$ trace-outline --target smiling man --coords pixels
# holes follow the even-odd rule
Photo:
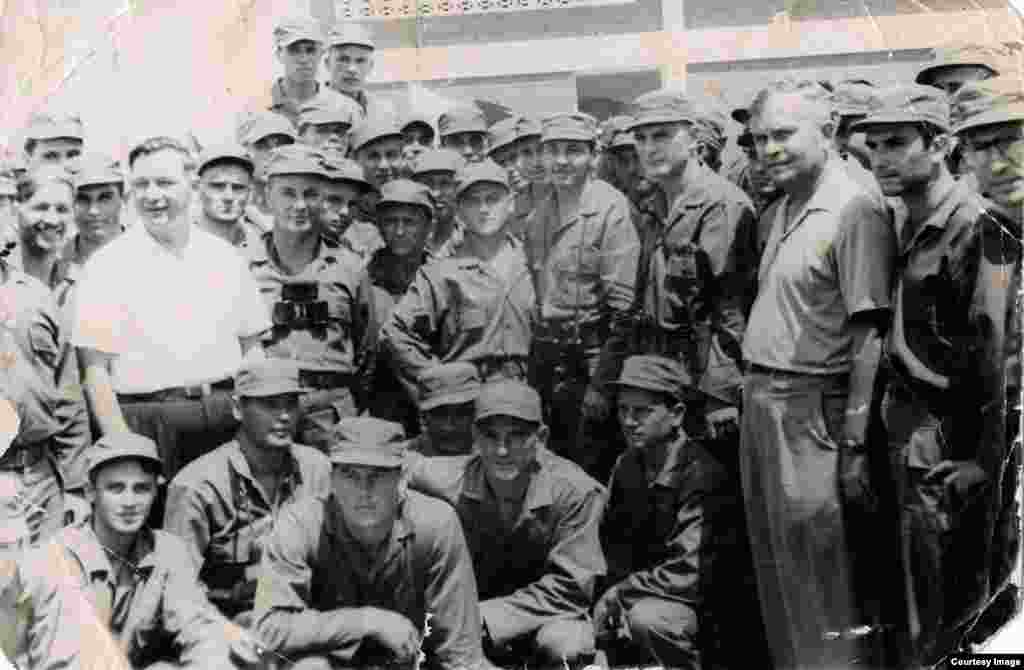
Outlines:
[[[886,210],[852,180],[834,152],[832,139],[836,118],[828,92],[815,82],[783,80],[760,91],[751,107],[750,133],[767,172],[785,194],[762,215],[775,219],[759,269],[759,289],[743,340],[743,353],[749,369],[744,383],[739,462],[761,602],[774,662],[777,667],[840,667],[858,656],[856,636],[848,633],[863,623],[852,590],[851,560],[840,500],[840,456],[847,503],[863,503],[860,473],[864,472],[867,433],[883,334],[889,323],[890,289],[897,242]]]
[[[212,601],[222,613],[247,627],[250,623],[264,538],[270,533],[274,518],[288,501],[308,496],[322,498],[328,496],[330,464],[326,457],[313,448],[293,442],[299,420],[299,399],[304,390],[299,383],[299,367],[292,361],[270,359],[245,365],[236,377],[234,413],[241,423],[237,437],[186,466],[169,485],[167,509],[164,520],[164,529],[182,538]]]
[[[258,632],[273,650],[295,661],[293,670],[325,670],[397,663],[410,667],[422,645],[427,665],[445,670],[478,670],[488,667],[483,659],[476,581],[458,517],[448,504],[407,489],[402,481],[405,447],[401,426],[369,417],[343,419],[330,449],[332,492],[325,500],[308,497],[288,505],[280,514],[265,545],[263,566],[256,597]],[[432,632],[423,640],[427,615]]]
[[[535,294],[523,246],[505,230],[513,205],[513,196],[504,170],[491,161],[470,165],[458,174],[455,197],[457,216],[465,225],[463,239],[452,248],[450,257],[424,265],[382,329],[381,344],[396,372],[411,390],[416,388],[416,381],[423,372],[436,364],[462,361],[475,364],[483,381],[499,378],[525,379],[535,318]]]
[[[320,155],[301,145],[280,148],[267,166],[267,200],[275,225],[249,253],[249,267],[272,316],[273,326],[262,343],[269,357],[293,359],[300,364],[300,383],[310,391],[302,397],[303,416],[299,428],[302,443],[326,450],[329,430],[342,418],[356,415],[368,398],[373,359],[371,290],[363,259],[324,236],[322,221],[324,185],[329,175]]]
[[[271,326],[268,311],[242,257],[226,242],[195,226],[189,215],[193,187],[185,166],[192,158],[188,149],[171,138],[155,137],[135,147],[129,154],[130,185],[139,223],[97,251],[90,260],[78,285],[72,338],[83,373],[83,383],[90,410],[103,436],[132,428],[158,442],[168,477],[193,458],[231,439],[238,425],[231,413],[231,386],[244,355],[259,344],[260,335]]]
[[[506,667],[532,658],[538,668],[581,668],[594,654],[593,630],[587,616],[596,582],[607,570],[597,530],[604,501],[604,489],[577,466],[545,449],[548,431],[542,420],[540,395],[520,381],[504,380],[483,385],[477,400],[473,432],[476,451],[472,455],[412,460],[410,486],[445,500],[455,507],[464,529],[477,578],[484,631],[484,649],[490,661]],[[496,555],[513,559],[495,561]]]

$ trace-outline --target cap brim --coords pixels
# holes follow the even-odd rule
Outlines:
[[[923,123],[929,123],[944,129],[948,130],[949,126],[941,124],[937,119],[929,118],[922,115],[909,113],[892,113],[869,116],[850,125],[851,132],[863,132],[873,126],[900,124]]]
[[[573,141],[596,142],[597,138],[595,135],[581,132],[563,131],[558,131],[546,134],[542,134],[541,139],[542,142],[558,141]]]
[[[460,186],[456,189],[455,196],[456,200],[469,189],[478,184],[491,184],[499,186],[511,191],[511,187],[509,184],[494,180],[488,179],[477,179]]]
[[[935,75],[942,70],[959,67],[982,67],[986,69],[994,76],[998,72],[990,65],[986,63],[978,61],[963,61],[965,62],[945,63],[929,66],[921,70],[915,77],[915,83],[926,85],[930,85]]]
[[[650,115],[639,116],[635,117],[625,130],[632,131],[642,126],[663,124],[670,123],[683,123],[688,122],[693,123],[697,123],[697,118],[691,115],[675,114],[648,114]]]
[[[143,460],[155,466],[159,473],[163,471],[163,463],[159,458],[155,458],[150,455],[126,452],[120,452],[105,455],[101,458],[89,461],[87,465],[87,473],[91,473],[96,469],[115,461],[126,459]],[[158,476],[158,481],[165,481],[162,474]]]
[[[392,138],[396,138],[404,140],[404,136],[399,130],[394,132],[391,132],[374,136],[361,141],[357,144],[354,144],[351,149],[353,153],[360,151],[368,145],[381,140]]]
[[[410,202],[402,200],[392,199],[380,199],[375,206],[377,210],[390,206],[409,206],[418,207],[427,210],[430,216],[433,216],[434,211],[432,207],[424,203],[416,202]]]
[[[115,185],[124,186],[124,178],[119,175],[109,175],[97,174],[85,175],[79,173],[75,175],[75,188],[77,189],[89,186],[104,185],[110,184]]]
[[[517,412],[513,409],[504,407],[491,409],[476,413],[474,417],[474,423],[478,423],[488,418],[496,416],[502,416],[509,417],[536,424],[542,424],[544,419],[540,416],[527,416],[522,412]]]
[[[397,456],[381,453],[377,450],[371,449],[346,449],[330,456],[331,463],[335,465],[359,465],[391,469],[401,468],[405,460],[401,456]]]
[[[746,125],[749,120],[751,115],[749,109],[745,108],[738,108],[731,111],[731,117],[733,120],[742,125]]]
[[[201,173],[209,166],[219,162],[231,162],[245,164],[250,172],[255,170],[255,164],[249,157],[235,154],[226,154],[209,158],[203,161],[199,166],[197,170],[197,174]]]
[[[323,44],[325,41],[322,35],[315,35],[308,33],[300,33],[302,34],[295,35],[279,41],[279,45],[286,47],[300,41],[308,41]]]
[[[237,391],[238,397],[259,398],[273,397],[285,395],[301,395],[312,390],[292,385],[281,385],[279,386],[269,386],[257,389],[244,391]]]
[[[498,151],[502,149],[510,146],[520,139],[519,137],[513,137],[494,144],[488,151],[488,157],[492,156]]]
[[[328,43],[330,48],[352,45],[353,46],[358,46],[366,48],[370,50],[375,50],[375,44],[372,42],[367,40],[353,39],[340,39],[336,40],[329,40]]]
[[[470,389],[451,393],[441,394],[421,401],[419,407],[421,411],[428,411],[442,406],[446,406],[464,404],[475,401],[479,394],[479,389],[474,390]]]
[[[954,134],[958,134],[968,130],[985,126],[1007,123],[1020,122],[1024,122],[1024,107],[1017,111],[999,110],[991,110],[973,117],[957,126],[953,130]]]

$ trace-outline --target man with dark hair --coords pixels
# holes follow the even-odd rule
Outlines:
[[[164,529],[182,538],[211,600],[223,614],[247,627],[251,621],[263,539],[270,533],[274,518],[288,501],[308,496],[319,498],[328,496],[330,466],[326,457],[315,449],[293,442],[299,419],[299,399],[303,392],[298,366],[292,361],[273,358],[245,365],[236,377],[234,412],[241,424],[236,438],[184,467],[169,485]]]
[[[231,413],[230,388],[244,355],[258,352],[260,337],[271,325],[267,308],[242,256],[226,242],[194,225],[189,215],[193,188],[185,167],[191,159],[189,149],[169,138],[156,137],[134,147],[129,157],[131,191],[139,222],[93,255],[77,287],[72,343],[77,349],[88,406],[102,435],[127,430],[129,426],[157,441],[168,477],[196,457],[231,439],[238,425]]]
[[[200,158],[197,173],[199,180],[198,191],[203,213],[196,224],[202,229],[223,239],[236,248],[243,249],[250,247],[257,241],[262,229],[250,220],[246,214],[252,193],[255,165],[244,148],[237,145],[220,145],[206,150]]]
[[[628,358],[616,382],[618,418],[628,448],[617,460],[610,481],[609,497],[601,525],[601,538],[608,562],[608,584],[594,609],[594,625],[598,636],[608,641],[609,661],[613,667],[630,661],[653,662],[671,668],[730,667],[767,667],[750,568],[741,569],[746,542],[742,535],[742,507],[734,479],[697,438],[688,435],[684,429],[685,415],[691,405],[700,406],[700,394],[681,362],[659,356],[641,355]],[[628,658],[629,652],[639,652],[639,658]]]
[[[410,442],[409,450],[427,457],[461,455],[470,453],[473,449],[472,425],[474,414],[474,403],[480,392],[481,382],[476,366],[467,362],[450,362],[430,367],[418,375],[418,393],[421,433]]]
[[[832,139],[836,119],[828,92],[815,82],[783,80],[759,92],[751,107],[750,129],[760,160],[785,194],[762,215],[774,219],[759,270],[759,289],[743,339],[743,355],[749,370],[744,383],[739,461],[751,545],[768,640],[776,667],[844,667],[857,657],[858,628],[862,623],[852,588],[852,563],[840,495],[841,465],[846,501],[863,502],[864,494],[856,487],[864,470],[866,442],[883,334],[888,328],[891,278],[896,252],[895,232],[881,203],[857,186],[835,154]]]
[[[264,547],[264,558],[256,598],[256,627],[272,650],[295,661],[294,670],[325,670],[392,663],[412,664],[422,648],[427,666],[450,670],[479,670],[487,667],[481,648],[480,615],[473,566],[456,512],[444,502],[405,488],[405,446],[400,425],[361,416],[342,420],[330,449],[332,492],[326,499],[308,497],[295,501],[282,510]]]
[[[36,550],[22,565],[22,601],[27,623],[26,639],[27,669],[44,670],[72,667],[116,667],[121,652],[132,667],[165,670],[172,668],[230,668],[255,661],[256,644],[220,615],[207,600],[197,580],[197,573],[180,538],[161,531],[147,529],[146,522],[156,497],[162,464],[154,442],[140,435],[122,432],[103,437],[90,448],[88,497],[93,509],[88,524],[62,529],[48,544]],[[100,662],[98,648],[118,648],[110,658]],[[97,627],[103,631],[96,637],[82,637],[82,631]]]
[[[505,380],[485,384],[476,400],[473,430],[475,453],[462,456],[412,460],[409,486],[448,501],[460,516],[479,586],[485,652],[490,660],[500,665],[522,664],[525,659],[534,659],[538,668],[580,668],[594,656],[593,628],[587,617],[596,580],[604,575],[606,567],[597,529],[604,501],[604,489],[574,464],[546,450],[547,428],[543,423],[540,395],[521,381]],[[510,560],[494,560],[499,555]]]

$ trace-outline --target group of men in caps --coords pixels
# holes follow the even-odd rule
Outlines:
[[[985,636],[1018,604],[1009,576],[1018,556],[1016,413],[1006,401],[1019,393],[1019,311],[1024,79],[1004,74],[975,51],[942,52],[911,84],[880,88],[864,81],[776,81],[731,115],[744,131],[730,139],[726,114],[675,89],[646,93],[604,124],[581,112],[489,121],[478,106],[463,103],[434,118],[404,117],[364,88],[376,47],[367,29],[348,22],[326,32],[315,20],[283,20],[273,32],[284,75],[271,86],[270,105],[241,119],[234,140],[201,149],[170,135],[140,141],[123,163],[86,151],[83,125],[75,117],[37,116],[27,132],[26,163],[0,178],[0,212],[7,212],[0,269],[1,445],[0,458],[0,647],[24,667],[203,667],[332,668],[380,665],[582,667],[601,655],[613,667],[651,663],[674,668],[922,667]]]

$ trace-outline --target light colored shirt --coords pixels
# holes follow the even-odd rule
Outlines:
[[[143,226],[134,226],[94,254],[80,278],[72,339],[73,345],[115,355],[113,370],[114,390],[119,393],[146,393],[174,387],[201,384],[233,376],[241,365],[242,353],[239,338],[255,336],[270,328],[269,312],[241,255],[230,244],[196,227],[191,227],[187,244],[180,257],[157,242]]]
[[[849,318],[859,312],[890,308],[890,287],[897,246],[896,237],[885,206],[853,181],[841,161],[833,157],[825,167],[817,190],[787,228],[784,215],[791,199],[784,195],[762,215],[776,217],[759,268],[759,289],[744,336],[743,355],[748,362],[775,369],[808,374],[829,374],[847,372],[851,366],[852,336],[849,327]]]

